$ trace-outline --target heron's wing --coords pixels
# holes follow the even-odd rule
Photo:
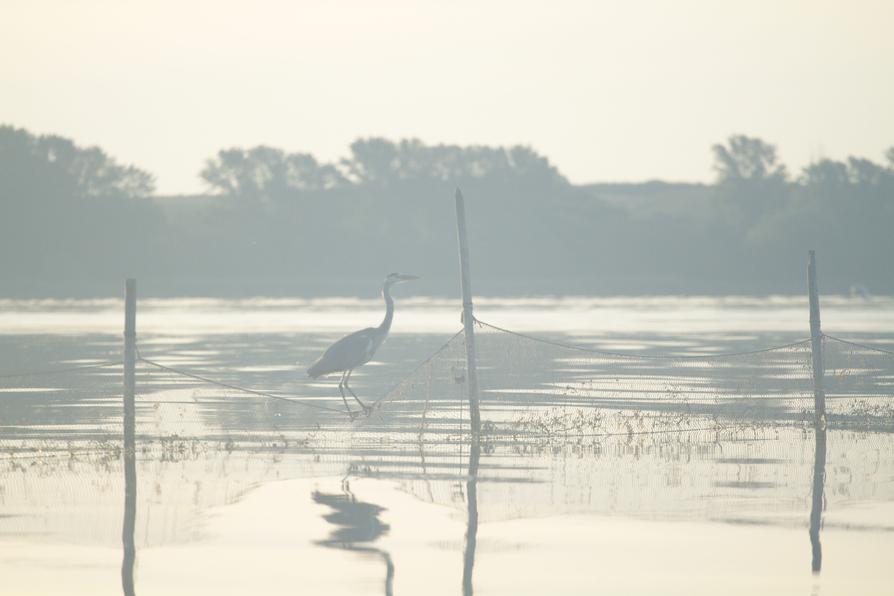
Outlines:
[[[308,373],[313,377],[324,375],[333,372],[348,370],[368,362],[375,350],[375,328],[367,328],[348,335],[340,339],[327,349],[315,364],[308,369]]]

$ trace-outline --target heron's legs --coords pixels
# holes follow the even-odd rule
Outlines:
[[[360,405],[364,412],[368,413],[370,411],[370,407],[363,402],[358,397],[349,386],[349,381],[353,370],[349,370],[346,377],[344,381],[344,387],[349,391],[352,396],[358,403]]]
[[[348,402],[347,402],[344,390],[346,377],[349,371],[344,371],[338,384],[338,388],[345,406],[346,410],[349,415],[352,415],[353,413],[349,406]]]

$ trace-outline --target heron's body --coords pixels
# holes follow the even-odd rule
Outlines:
[[[343,374],[338,386],[346,407],[349,411],[343,389],[347,389],[358,403],[366,410],[366,406],[357,397],[348,384],[352,370],[370,361],[388,336],[393,318],[394,304],[390,291],[392,285],[417,278],[413,276],[391,273],[385,280],[383,287],[383,295],[386,306],[385,316],[381,324],[377,327],[366,328],[348,335],[340,339],[327,349],[321,356],[307,371],[308,375],[315,379],[328,374],[339,372]]]
[[[369,362],[387,337],[378,328],[367,328],[348,335],[340,339],[327,349],[314,365],[310,367],[307,372],[310,377],[315,379],[331,373],[351,370]]]

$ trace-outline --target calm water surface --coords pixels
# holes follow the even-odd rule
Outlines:
[[[353,375],[359,397],[381,406],[369,419],[349,420],[333,381],[308,381],[302,371],[331,341],[356,328],[378,324],[382,308],[377,300],[335,299],[317,300],[145,300],[140,303],[138,330],[141,354],[152,361],[296,400],[288,403],[203,383],[143,364],[138,367],[135,560],[127,561],[122,548],[125,478],[121,444],[121,367],[68,369],[121,359],[121,301],[0,301],[0,594],[122,594],[122,570],[133,573],[133,591],[143,594],[583,594],[892,594],[891,554],[894,550],[894,434],[877,427],[831,426],[822,438],[797,420],[718,420],[677,387],[660,387],[686,407],[643,417],[631,399],[595,403],[591,364],[482,331],[483,440],[477,449],[470,441],[460,337],[421,370],[418,366],[460,329],[458,302],[418,298],[400,299],[391,337],[373,362]],[[659,298],[481,299],[478,318],[511,329],[598,349],[635,354],[710,354],[792,343],[810,336],[805,301],[800,298]],[[823,328],[830,334],[888,349],[894,347],[894,299],[823,299]],[[654,373],[633,365],[620,371],[599,368],[599,378],[610,383],[633,379],[647,387]],[[894,396],[883,392],[866,401],[883,420]],[[850,380],[873,368],[884,388],[882,364],[848,369]],[[43,370],[52,372],[13,378],[7,374]],[[823,499],[813,499],[818,478]],[[748,400],[759,396],[749,384]]]

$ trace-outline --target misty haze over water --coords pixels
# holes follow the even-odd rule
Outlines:
[[[894,3],[879,0],[766,2],[681,0],[518,2],[503,0],[190,1],[34,0],[5,5],[0,70],[0,595],[480,594],[891,595],[894,542],[894,41]]]

